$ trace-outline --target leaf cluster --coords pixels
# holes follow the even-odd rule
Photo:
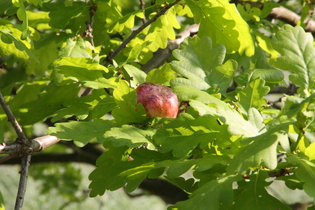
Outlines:
[[[147,18],[151,18],[167,5],[176,1],[158,1],[146,2],[145,8],[134,7],[117,0],[71,1],[22,1],[16,2],[2,1],[0,5],[8,5],[7,9],[0,9],[0,15],[5,18],[0,20],[0,89],[20,123],[27,129],[40,122],[50,123],[48,133],[66,141],[73,141],[80,147],[90,143],[102,144],[105,151],[97,160],[95,169],[90,175],[90,196],[102,195],[108,190],[116,190],[124,186],[127,192],[133,192],[145,178],[164,178],[190,195],[189,199],[175,204],[170,209],[223,209],[289,209],[288,205],[268,193],[266,187],[270,185],[269,178],[275,176],[274,180],[283,180],[290,189],[303,189],[313,200],[315,196],[315,158],[314,153],[315,105],[315,72],[313,36],[302,27],[283,24],[274,25],[266,18],[271,9],[281,5],[268,3],[263,9],[241,4],[236,5],[225,0],[192,0],[180,1],[131,40],[117,56],[109,60],[111,53]],[[180,112],[176,119],[146,117],[144,107],[137,103],[136,86],[144,82],[152,82],[171,87],[180,100]],[[158,49],[168,48],[167,41],[176,39],[176,34],[192,23],[200,24],[198,34],[185,39],[165,64],[146,73],[140,69],[142,65],[149,62]],[[46,168],[43,174],[33,173],[36,178],[55,176],[50,183],[60,184],[60,176],[77,174],[75,168],[68,168],[64,174],[57,173],[52,167],[50,173]],[[0,110],[0,130],[2,142],[8,133],[4,131],[7,126],[4,113]],[[297,91],[289,94],[273,94],[277,89],[296,86]],[[279,163],[278,154],[285,155],[285,162]],[[68,191],[73,192],[71,186]]]

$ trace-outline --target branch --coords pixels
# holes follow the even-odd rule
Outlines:
[[[18,138],[24,145],[28,145],[29,143],[29,142],[21,127],[17,121],[8,105],[5,101],[3,96],[0,91],[0,104],[5,112],[8,118],[9,123],[10,122],[13,127],[15,131],[18,136]]]
[[[21,162],[22,167],[19,184],[18,190],[16,198],[15,206],[15,210],[19,210],[22,209],[24,198],[26,190],[26,186],[27,182],[29,168],[31,160],[31,155],[27,155],[23,157],[22,158],[22,164]]]
[[[104,66],[108,66],[109,65],[111,60],[124,48],[125,48],[127,44],[143,30],[152,23],[156,21],[159,17],[166,13],[170,8],[177,4],[177,3],[182,0],[176,0],[176,1],[170,4],[169,4],[162,9],[154,16],[142,25],[137,29],[132,32],[123,42],[111,55],[107,57]]]
[[[31,159],[31,155],[26,153],[26,154],[27,155],[23,156],[21,165],[22,169],[20,177],[19,185],[17,195],[16,197],[15,210],[19,210],[22,209],[25,194],[26,190],[26,186],[29,168]],[[0,91],[0,104],[5,112],[7,116],[9,121],[12,125],[18,137],[17,145],[18,143],[23,149],[28,148],[29,144],[31,143],[27,138],[21,127],[14,116],[10,108],[6,102],[5,101],[3,96]]]
[[[296,26],[300,20],[301,18],[301,17],[292,11],[283,7],[276,7],[278,8],[273,8],[270,14],[269,13],[269,17],[275,18],[283,21],[291,25]],[[303,22],[306,24],[305,31],[307,31],[313,33],[314,36],[315,32],[315,21],[310,19],[308,19]]]
[[[31,141],[31,145],[28,148],[28,152],[25,152],[25,147],[17,142],[11,143],[0,143],[0,154],[18,154],[20,157],[21,153],[22,155],[26,153],[31,154],[35,152],[39,152],[43,150],[52,145],[53,145],[60,141],[59,140],[56,136],[47,135],[45,136],[39,137],[34,139]]]

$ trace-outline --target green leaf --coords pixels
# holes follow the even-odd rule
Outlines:
[[[192,87],[179,85],[172,88],[173,92],[176,93],[179,99],[179,101],[188,101],[195,100],[208,104],[212,102],[213,97],[207,93],[203,91],[196,89]]]
[[[261,108],[262,106],[267,104],[267,100],[263,98],[268,93],[270,89],[268,86],[263,86],[265,85],[265,81],[260,79],[256,79],[248,84],[248,86],[247,86],[239,91],[238,90],[237,96],[240,104],[246,112],[248,112],[250,108]]]
[[[238,188],[236,191],[237,195],[235,197],[235,202],[232,207],[232,209],[244,209],[251,208],[259,210],[272,209],[290,209],[288,206],[282,203],[267,192],[265,188],[267,186],[272,182],[268,183],[265,180],[269,177],[266,171],[258,171],[257,173],[249,175],[251,180],[238,182]]]
[[[142,105],[140,104],[136,104],[137,100],[137,95],[135,91],[129,87],[128,83],[126,81],[122,80],[117,83],[117,88],[114,90],[113,95],[115,99],[116,103],[118,107],[112,111],[112,115],[117,121],[118,122],[126,124],[135,123],[140,123],[144,122],[147,118],[145,115],[145,111]]]
[[[21,39],[24,40],[30,35],[30,32],[28,24],[28,17],[26,11],[26,9],[24,5],[24,0],[19,0],[19,3],[17,4],[13,4],[18,7],[20,8],[17,11],[17,16],[22,22],[22,34]]]
[[[201,116],[206,115],[210,115],[216,117],[222,122],[227,125],[228,125],[228,129],[231,134],[236,135],[241,135],[245,137],[257,136],[261,131],[261,127],[256,127],[256,123],[252,124],[251,122],[247,121],[234,109],[233,109],[224,102],[210,95],[207,97],[211,98],[211,102],[207,105],[201,102],[195,100],[191,100],[189,104],[190,104],[190,106],[197,110]]]
[[[196,37],[196,38],[183,42],[180,50],[174,50],[173,53],[174,56],[178,61],[171,62],[171,67],[184,78],[176,78],[171,81],[172,86],[180,85],[184,85],[191,86],[203,90],[211,88],[215,88],[219,89],[219,92],[224,93],[232,81],[235,72],[237,67],[237,63],[233,60],[229,60],[223,64],[225,56],[225,49],[223,45],[213,46],[210,37],[205,37],[201,38]]]
[[[4,203],[5,205],[3,197],[0,191],[0,210],[5,210],[5,206]]]
[[[105,152],[98,158],[96,163],[97,167],[90,175],[89,178],[92,181],[89,187],[91,190],[90,196],[94,197],[95,196],[104,194],[105,190],[115,190],[127,184],[126,189],[129,192],[133,191],[136,187],[140,185],[143,180],[148,176],[151,171],[155,169],[155,162],[170,158],[169,155],[165,155],[154,151],[143,149],[137,149],[133,150],[129,156],[126,147],[107,147]],[[128,161],[128,156],[134,158],[132,161]]]
[[[258,136],[253,137],[246,139],[247,142],[251,142],[250,144],[241,149],[239,153],[234,158],[230,163],[227,169],[228,174],[232,174],[236,172],[238,173],[242,173],[246,170],[252,168],[257,168],[262,164],[270,169],[275,169],[277,166],[277,146],[282,136],[286,134],[288,128],[288,124],[282,124]]]
[[[68,39],[66,42],[66,46],[63,47],[59,52],[59,56],[62,57],[81,57],[92,58],[91,54],[92,54],[93,47],[92,46],[89,42],[82,39],[83,38],[78,37],[76,40]]]
[[[35,62],[39,62],[38,58],[36,56],[31,49],[32,45],[31,44],[33,43],[26,40],[22,40],[21,41],[20,36],[22,36],[22,32],[19,30],[13,27],[14,26],[10,24],[6,24],[4,25],[0,24],[0,32],[1,38],[0,42],[2,47],[0,53],[8,56],[11,55],[15,55],[17,58],[26,60],[30,58],[34,60]]]
[[[104,136],[105,132],[109,130],[113,127],[117,125],[113,121],[96,119],[94,121],[90,121],[86,122],[82,121],[72,121],[64,123],[56,123],[55,127],[50,127],[48,131],[49,135],[53,135],[63,140],[70,140],[76,141],[81,143],[80,147],[81,146],[83,146],[93,140],[99,141],[100,142],[104,142],[105,138]]]
[[[271,84],[281,83],[284,79],[284,75],[282,71],[277,69],[251,69],[247,70],[240,75],[238,75],[235,79],[238,84],[242,86],[246,86],[251,82],[258,79],[265,80],[267,84],[268,83],[273,83]]]
[[[287,157],[287,160],[288,162],[296,164],[298,166],[296,170],[295,171],[296,175],[299,179],[300,180],[304,182],[303,187],[303,188],[308,195],[314,198],[315,196],[315,190],[313,186],[315,185],[315,165],[314,161],[309,161],[303,158],[299,157],[295,155],[291,155]]]
[[[158,50],[160,48],[166,48],[168,39],[173,40],[175,39],[175,33],[174,28],[178,29],[181,27],[180,26],[176,18],[176,12],[174,8],[170,8],[165,14],[159,17],[156,21],[151,24],[144,41],[149,43],[148,48],[149,50],[154,52]]]
[[[93,90],[92,95],[73,99],[65,101],[63,105],[65,106],[65,108],[61,109],[56,112],[54,117],[50,121],[55,122],[63,118],[68,118],[74,116],[81,120],[88,118],[90,119],[99,118],[103,116],[117,106],[113,98],[110,97],[105,95],[105,91],[103,90]]]
[[[254,44],[250,32],[249,27],[239,14],[234,4],[229,4],[228,0],[198,0],[200,1],[187,0],[186,2],[192,11],[194,15],[195,22],[200,24],[200,28],[198,34],[199,37],[209,36],[213,41],[215,45],[221,44],[227,47],[227,53],[239,52],[241,54],[245,53],[249,57],[254,54]]]
[[[124,158],[125,154],[126,148],[122,147],[117,147],[115,148],[110,148],[99,157],[96,162],[97,168],[88,176],[92,183],[88,186],[91,189],[90,196],[94,197],[98,195],[103,195],[105,192],[105,190],[115,190],[123,186],[125,182],[124,178],[119,176],[121,172],[130,168],[130,164],[123,164],[126,162],[121,162],[122,158]],[[133,162],[128,162],[132,164],[133,166]]]
[[[227,176],[207,183],[200,187],[190,195],[190,199],[175,204],[175,208],[183,210],[193,210],[208,209],[210,206],[212,210],[227,209],[231,207],[233,200],[233,195],[232,184],[237,178],[233,176]]]
[[[140,18],[143,18],[143,11],[139,10],[141,11],[136,11],[128,14],[119,19],[111,24],[108,29],[108,33],[120,33],[124,31],[126,31],[126,29],[130,29],[134,27],[134,20],[136,16]]]
[[[57,49],[61,47],[62,42],[58,39],[60,37],[56,37],[51,35],[45,35],[43,39],[37,42],[37,46],[33,51],[35,55],[40,61],[41,62],[36,62],[36,60],[30,59],[27,63],[26,70],[28,74],[42,76],[49,71],[49,66],[52,62],[58,58],[58,53]]]
[[[88,58],[80,57],[64,57],[60,59],[53,62],[52,67],[55,71],[55,73],[63,75],[68,78],[78,82],[83,82],[85,86],[97,89],[102,88],[115,88],[115,84],[114,84],[107,79],[103,77],[104,73],[108,72],[108,69],[102,65],[92,59]]]
[[[155,136],[154,134],[154,138],[157,144],[160,144],[160,152],[167,152],[171,151],[175,157],[181,157],[185,156],[193,150],[198,146],[202,149],[208,146],[209,143],[215,141],[219,142],[228,140],[230,137],[226,126],[219,125],[215,118],[204,117],[200,117],[195,119],[187,114],[182,114],[177,117],[177,119],[172,121],[157,131]]]
[[[140,84],[144,83],[145,82],[146,74],[141,70],[136,67],[135,67],[131,65],[125,64],[123,67],[126,71],[128,74],[130,78],[130,82],[131,86],[135,88]]]
[[[169,64],[170,63],[165,63],[164,65],[158,68],[151,70],[150,71],[147,76],[146,78],[146,82],[150,82],[156,84],[167,86],[169,86],[170,80],[174,79],[176,76],[176,72],[173,71]]]
[[[315,76],[315,60],[313,59],[315,55],[315,50],[313,44],[313,37],[311,33],[306,33],[303,28],[299,26],[295,27],[285,25],[283,30],[278,31],[276,37],[272,41],[273,46],[281,55],[281,57],[277,58],[275,64],[278,68],[291,71],[289,78],[291,82],[292,82],[300,87],[298,91],[300,94],[308,96],[309,94],[314,92],[315,84],[314,80]]]
[[[314,154],[315,148],[315,142],[313,142],[306,148],[305,153],[305,155],[308,156],[309,160],[315,160],[315,152]]]
[[[124,125],[121,127],[116,127],[112,128],[108,131],[105,133],[104,137],[106,140],[111,142],[113,146],[118,147],[125,146],[132,147],[136,147],[140,146],[144,144],[151,144],[150,142],[152,135],[153,137],[154,131],[152,130],[143,130],[130,125]]]
[[[74,19],[78,17],[88,11],[88,4],[87,4],[83,2],[72,2],[71,6],[67,6],[67,5],[63,3],[59,3],[54,10],[49,13],[50,21],[49,23],[52,28],[56,28],[63,29],[68,25],[71,19]]]
[[[128,55],[128,57],[126,61],[124,62],[134,62],[138,60],[139,55],[143,49],[149,45],[151,43],[147,42],[145,42],[140,45],[141,44],[135,44],[137,45],[133,46]]]
[[[27,85],[21,89],[18,95],[21,95],[13,99],[9,104],[12,104],[13,108],[16,112],[15,111],[15,115],[18,119],[20,124],[25,125],[31,125],[46,119],[46,118],[51,116],[62,107],[64,102],[72,99],[77,97],[79,89],[76,84],[72,84],[60,86],[53,84],[46,86],[47,81],[41,81],[41,84],[32,85],[28,87]],[[34,93],[30,94],[30,90],[34,91]]]

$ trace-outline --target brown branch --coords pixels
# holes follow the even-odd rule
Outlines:
[[[18,190],[16,198],[15,206],[15,210],[19,210],[22,209],[24,198],[26,190],[26,186],[27,182],[29,168],[31,160],[31,155],[27,155],[23,157],[22,156],[22,161],[21,166],[22,164],[22,169],[20,173],[20,178]]]
[[[176,1],[170,4],[169,4],[162,9],[154,16],[142,25],[137,29],[132,32],[112,54],[106,58],[106,62],[105,62],[104,66],[108,66],[109,65],[111,60],[116,57],[116,56],[121,50],[125,48],[127,44],[143,30],[152,23],[156,21],[159,17],[166,13],[168,10],[182,0],[176,0]]]
[[[273,8],[270,14],[269,13],[269,17],[275,18],[283,21],[293,26],[296,26],[300,20],[301,18],[299,15],[290,10],[283,7],[276,7],[278,8]],[[306,19],[304,23],[306,24],[305,31],[311,32],[311,33],[315,34],[315,21],[310,19]]]
[[[56,136],[47,135],[45,136],[39,137],[34,139],[31,141],[31,145],[27,148],[28,150],[28,152],[25,151],[25,147],[17,142],[11,143],[0,143],[0,154],[17,154],[20,156],[26,153],[31,154],[32,154],[35,152],[39,152],[43,150],[52,145],[56,144],[59,140]]]
[[[22,209],[25,194],[26,190],[26,186],[31,157],[31,155],[26,153],[28,153],[28,146],[30,145],[31,141],[28,140],[26,136],[21,127],[14,116],[10,108],[6,102],[5,101],[0,91],[0,104],[5,112],[7,116],[9,121],[12,125],[18,137],[18,141],[16,143],[20,145],[26,152],[24,156],[22,157],[22,161],[21,165],[22,169],[20,177],[18,190],[16,198],[15,209],[15,210],[19,210]]]

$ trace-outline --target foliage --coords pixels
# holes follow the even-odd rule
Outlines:
[[[74,141],[79,148],[89,143],[101,143],[106,151],[97,159],[95,170],[89,175],[91,196],[103,195],[107,190],[114,191],[124,186],[127,192],[133,192],[145,178],[164,178],[189,194],[189,199],[175,204],[169,209],[227,209],[289,209],[288,205],[268,193],[266,187],[276,180],[283,180],[290,189],[303,189],[311,198],[315,199],[315,146],[314,141],[315,117],[315,72],[313,35],[305,31],[303,23],[294,27],[279,21],[274,24],[266,18],[272,9],[281,5],[271,2],[261,3],[264,7],[252,7],[248,4],[233,4],[226,0],[146,1],[144,9],[139,8],[138,1],[109,0],[75,1],[62,0],[52,1],[16,1],[2,0],[0,4],[0,85],[1,91],[20,124],[27,130],[35,124],[44,122],[50,125],[48,133],[66,141]],[[144,81],[169,86],[178,95],[181,110],[176,119],[146,117],[142,104],[136,104],[137,98],[135,88]],[[150,61],[159,48],[168,48],[168,40],[176,39],[176,34],[194,23],[200,24],[198,34],[185,39],[163,65],[146,73],[140,67]],[[67,167],[63,173],[52,167],[32,174],[35,178],[45,180],[50,177],[50,184],[41,190],[50,193],[47,187],[62,183],[64,174],[70,179],[81,179],[80,174],[75,168]],[[140,25],[174,2],[174,6],[129,41],[124,49],[111,59],[112,54]],[[0,110],[0,125],[1,141],[14,137],[6,121],[4,112]],[[298,88],[273,100],[272,92],[289,86]],[[71,186],[59,191],[64,197],[73,194]],[[280,153],[284,158],[284,163],[279,163],[277,157]],[[310,5],[303,5],[303,15],[307,9]],[[0,193],[0,210],[3,202]]]

